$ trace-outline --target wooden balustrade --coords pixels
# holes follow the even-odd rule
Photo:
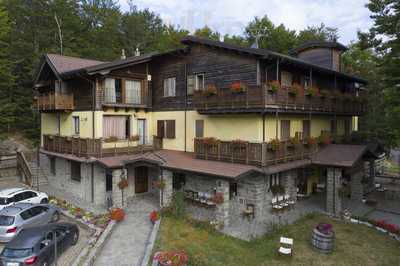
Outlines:
[[[52,92],[46,94],[37,96],[34,98],[33,107],[34,109],[42,111],[49,110],[72,110],[74,107],[74,103],[73,94],[57,93]]]
[[[17,169],[18,173],[20,174],[24,181],[27,185],[32,186],[32,181],[33,175],[28,162],[23,152],[18,150],[16,153]]]
[[[139,145],[138,142],[122,140],[107,143],[102,139],[97,139],[72,137],[53,135],[43,135],[43,149],[46,151],[74,155],[80,157],[103,157],[141,153],[149,151],[161,149],[162,147],[162,139],[155,136],[153,138],[152,144]]]
[[[265,142],[261,143],[256,143],[241,141],[228,141],[214,140],[206,138],[196,138],[194,141],[195,158],[201,159],[222,161],[260,166],[266,166],[291,161],[305,159],[309,157],[318,150],[318,145],[309,145],[305,143],[301,143],[294,145],[289,142],[281,141],[279,147],[273,147]]]
[[[343,94],[335,98],[331,95],[323,97],[319,96],[308,96],[302,93],[295,95],[291,94],[289,88],[282,88],[275,92],[270,91],[267,86],[249,86],[245,92],[237,93],[233,92],[228,88],[218,88],[215,94],[208,95],[204,92],[197,92],[193,97],[193,102],[196,109],[200,111],[236,109],[238,112],[240,109],[263,108],[279,108],[287,110],[312,111],[320,112],[356,114],[362,114],[364,111],[364,104],[355,97],[346,98]]]

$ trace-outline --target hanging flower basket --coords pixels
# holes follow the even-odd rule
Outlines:
[[[213,84],[208,84],[205,89],[204,91],[204,95],[208,97],[215,95],[217,95],[217,87]]]
[[[277,91],[281,89],[281,85],[279,81],[275,80],[274,80],[270,82],[269,81],[268,88],[268,92],[272,93],[276,93]]]
[[[281,143],[279,140],[280,139],[272,139],[269,143],[268,148],[272,151],[276,151],[280,149]]]
[[[237,82],[235,82],[230,85],[230,89],[232,93],[243,93],[247,91],[248,89],[248,87],[246,83],[239,81]]]
[[[167,251],[157,252],[154,257],[153,260],[159,263],[158,264],[158,265],[163,266],[186,266],[188,262],[188,257],[187,253],[183,250],[179,251]]]
[[[128,187],[129,184],[127,179],[125,178],[121,178],[121,179],[118,183],[118,185],[119,189],[123,190],[124,189],[127,187]]]

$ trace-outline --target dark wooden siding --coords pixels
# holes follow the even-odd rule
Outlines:
[[[326,48],[317,48],[313,49],[305,50],[298,55],[299,58],[306,61],[320,66],[328,68],[332,68],[332,49]]]
[[[83,111],[92,110],[93,108],[93,98],[92,83],[91,83],[87,80],[79,79],[75,79],[67,82],[67,89],[73,93],[74,101],[74,110]]]

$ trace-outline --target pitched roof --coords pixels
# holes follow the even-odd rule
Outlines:
[[[308,41],[297,47],[289,51],[289,54],[291,54],[295,55],[301,52],[302,51],[313,48],[332,48],[344,51],[348,50],[348,48],[342,44],[337,42],[323,41]]]
[[[191,172],[208,175],[229,178],[238,178],[254,172],[263,172],[260,168],[254,166],[242,164],[234,164],[226,162],[203,160],[194,158],[193,153],[183,152],[184,151],[162,150],[150,152],[143,154],[138,154],[103,158],[99,158],[97,161],[101,164],[109,168],[119,168],[124,166],[125,164],[135,162],[142,161],[159,165],[164,168]]]
[[[47,54],[44,56],[46,56],[48,60],[52,65],[57,72],[57,73],[61,75],[71,71],[73,71],[84,68],[90,67],[96,65],[102,64],[105,62],[96,60],[80,58],[55,54]]]
[[[324,67],[302,60],[298,58],[287,55],[269,50],[268,49],[252,48],[222,42],[191,36],[185,36],[181,41],[182,43],[187,44],[195,43],[230,50],[254,55],[260,57],[264,59],[273,58],[278,58],[283,61],[284,61],[300,66],[310,68],[318,72],[329,74],[333,74],[339,77],[350,79],[362,83],[367,83],[367,81],[361,78],[347,74]]]
[[[366,145],[359,145],[337,144],[331,144],[322,149],[314,155],[312,157],[312,163],[318,165],[325,165],[341,167],[352,167],[365,153],[370,152]]]

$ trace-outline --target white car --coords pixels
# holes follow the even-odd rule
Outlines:
[[[45,193],[32,190],[24,188],[9,188],[0,191],[0,210],[4,209],[4,208],[14,204],[15,203],[19,202],[28,203],[48,203],[48,195]]]

